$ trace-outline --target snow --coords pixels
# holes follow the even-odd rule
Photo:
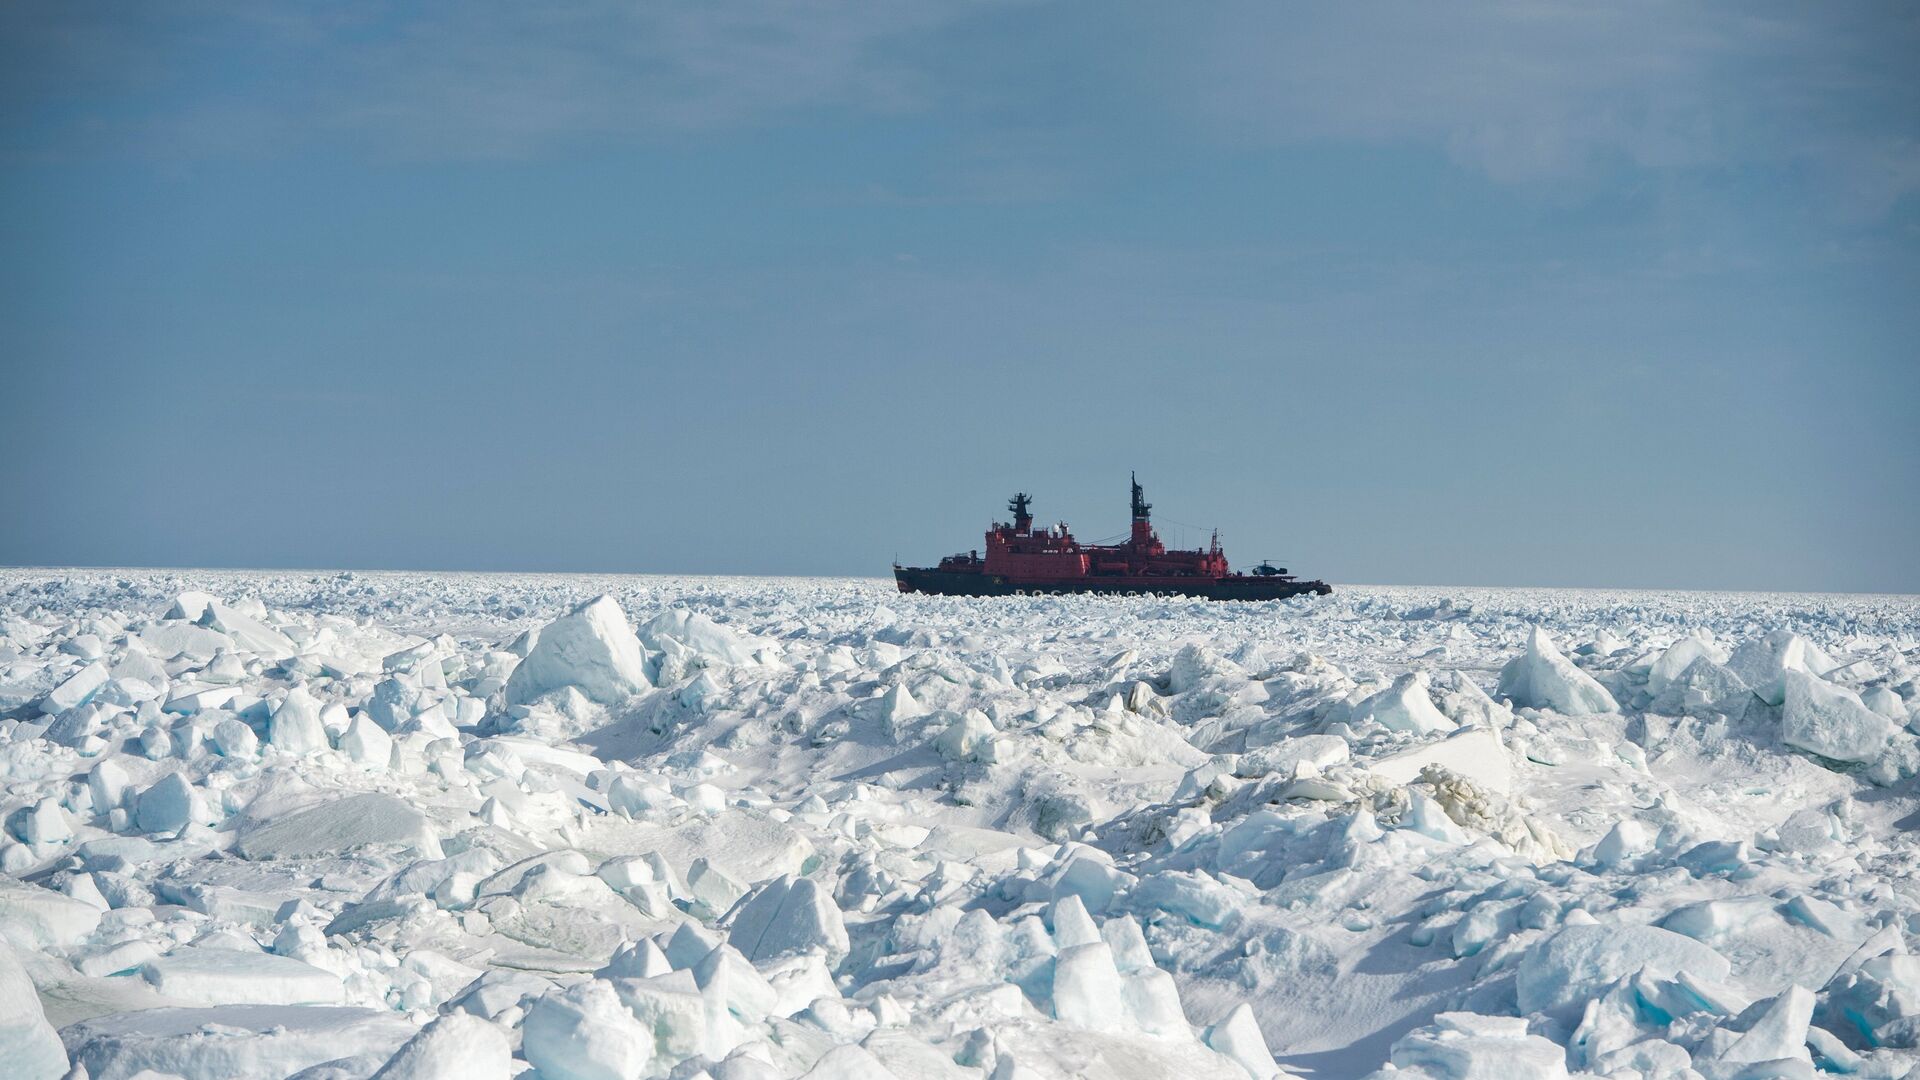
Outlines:
[[[1214,605],[1177,598],[921,598],[868,581],[0,570],[0,938],[0,1047],[13,1069],[60,1076],[62,1052],[93,1076],[570,1077],[1345,1077],[1901,1075],[1920,1062],[1919,767],[1920,602],[1912,598],[1353,588],[1312,600]]]

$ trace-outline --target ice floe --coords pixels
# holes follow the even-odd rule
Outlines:
[[[1215,605],[1168,598],[902,597],[871,581],[2,571],[0,581],[0,1050],[9,1076],[628,1079],[1335,1077],[1901,1077],[1920,1062],[1920,851],[1913,837],[1920,601],[1898,598],[1356,588],[1311,601]]]

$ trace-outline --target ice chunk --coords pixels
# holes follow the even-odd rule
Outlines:
[[[716,917],[728,911],[748,890],[702,857],[695,859],[688,869],[686,880],[688,891],[692,898],[705,908],[708,917]]]
[[[1082,847],[1067,858],[1064,867],[1053,876],[1050,893],[1056,899],[1069,894],[1078,895],[1088,911],[1105,914],[1116,892],[1133,884],[1134,877],[1114,868],[1105,853]]]
[[[662,783],[634,774],[620,774],[613,779],[607,790],[607,801],[612,811],[634,818],[644,818],[648,812],[676,805],[681,801]]]
[[[101,911],[92,905],[47,888],[21,883],[0,875],[0,935],[15,948],[29,952],[53,948],[70,948],[94,932],[101,920]]]
[[[1805,638],[1784,629],[1744,643],[1727,660],[1726,665],[1770,705],[1782,705],[1784,695],[1783,677],[1788,670],[1816,676],[1823,675],[1836,666],[1831,658]]]
[[[1897,728],[1892,721],[1867,708],[1851,690],[1790,668],[1781,675],[1784,687],[1781,736],[1787,744],[1838,762],[1872,762],[1884,754]]]
[[[91,1080],[131,1080],[136,1076],[169,1075],[193,1078],[234,1077],[286,1077],[321,1063],[345,1059],[368,1059],[375,1064],[386,1059],[413,1034],[414,1025],[403,1016],[386,1010],[319,1006],[277,1006],[238,1004],[217,1008],[158,1008],[94,1017],[61,1030],[75,1065],[86,1069]]]
[[[935,740],[935,748],[949,761],[993,761],[996,755],[994,741],[997,732],[991,720],[979,709],[968,709],[963,715],[953,721]]]
[[[691,971],[678,971],[650,979],[620,979],[611,982],[622,1003],[641,1026],[652,1032],[657,1065],[699,1054],[708,1037],[707,1003],[699,994]]]
[[[1550,1012],[1583,1002],[1610,981],[1646,968],[1661,978],[1683,973],[1708,982],[1725,982],[1730,972],[1730,963],[1711,947],[1676,932],[1652,926],[1570,925],[1530,948],[1518,966],[1516,985],[1517,1000],[1521,1013]]]
[[[713,950],[691,970],[703,996],[742,1023],[755,1024],[765,1019],[778,1004],[778,993],[763,975],[736,949],[729,945],[720,945]]]
[[[1679,675],[1698,660],[1705,659],[1714,664],[1725,664],[1729,658],[1727,653],[1698,636],[1689,635],[1665,650],[1649,669],[1647,687],[1649,693],[1657,696]]]
[[[1652,849],[1655,839],[1654,833],[1639,821],[1629,818],[1617,822],[1595,847],[1593,854],[1593,861],[1603,866],[1618,866]]]
[[[337,855],[370,845],[396,845],[428,858],[441,858],[442,852],[437,832],[427,817],[409,803],[393,796],[376,793],[360,793],[330,800],[307,809],[275,816],[244,829],[235,849],[249,860]]]
[[[1606,689],[1559,653],[1548,633],[1536,625],[1530,632],[1526,652],[1504,665],[1499,677],[1497,694],[1510,699],[1518,706],[1549,709],[1568,715],[1617,712],[1618,705]]]
[[[133,781],[125,766],[107,756],[86,775],[86,791],[94,800],[94,813],[104,815],[127,801],[127,787]]]
[[[1419,1071],[1435,1080],[1508,1080],[1519,1077],[1546,1080],[1568,1077],[1564,1050],[1549,1039],[1527,1033],[1524,1019],[1480,1016],[1468,1013],[1440,1013],[1431,1026],[1415,1030],[1394,1043],[1389,1057],[1395,1067]]]
[[[1226,1017],[1207,1030],[1205,1041],[1210,1048],[1232,1059],[1254,1080],[1272,1080],[1279,1071],[1249,1005],[1243,1002],[1231,1010]]]
[[[1336,735],[1310,734],[1285,738],[1271,745],[1257,748],[1241,755],[1234,769],[1236,775],[1247,778],[1276,774],[1283,777],[1297,773],[1303,764],[1310,766],[1312,771],[1319,772],[1348,761],[1352,753],[1346,740]]]
[[[175,833],[184,828],[193,821],[194,799],[193,789],[184,775],[178,772],[170,772],[156,781],[140,794],[134,818],[135,828],[144,833]]]
[[[51,715],[75,708],[85,703],[109,681],[110,669],[106,663],[95,660],[68,677],[46,694],[41,704],[41,712]]]
[[[1243,894],[1209,875],[1195,872],[1165,871],[1144,878],[1134,890],[1129,902],[1138,910],[1162,910],[1181,917],[1199,926],[1216,929],[1223,927],[1237,919],[1246,900]]]
[[[496,1026],[468,1013],[458,1012],[436,1018],[410,1040],[374,1075],[373,1080],[507,1080],[511,1072],[512,1052],[506,1037]]]
[[[1484,788],[1502,795],[1510,795],[1513,788],[1512,762],[1498,737],[1489,729],[1477,726],[1462,729],[1443,740],[1432,742],[1368,761],[1366,766],[1374,773],[1401,784],[1409,784],[1416,780],[1429,765],[1438,765]]]
[[[1373,721],[1391,730],[1419,734],[1452,731],[1458,726],[1443,714],[1433,703],[1429,690],[1429,677],[1423,670],[1403,674],[1387,689],[1365,699],[1352,708],[1352,723]]]
[[[215,600],[208,604],[206,610],[196,622],[225,634],[237,645],[252,653],[275,659],[291,656],[296,652],[295,646],[285,635],[237,609]]]
[[[1471,843],[1472,837],[1457,823],[1448,816],[1443,807],[1423,791],[1415,789],[1409,792],[1410,803],[1401,823],[1404,828],[1429,837],[1449,843],[1464,845]]]
[[[1134,1029],[1156,1036],[1190,1038],[1193,1032],[1186,1021],[1175,982],[1169,973],[1156,967],[1147,967],[1121,976],[1123,982],[1122,999]]]
[[[539,1070],[543,1080],[627,1080],[642,1075],[653,1055],[654,1033],[634,1018],[609,982],[594,980],[544,995],[530,1008],[522,1029],[522,1054]]]
[[[637,638],[644,645],[657,651],[664,649],[669,640],[687,647],[705,661],[740,666],[755,663],[755,652],[771,643],[755,639],[716,622],[704,614],[686,609],[676,608],[664,612],[643,624],[637,632]]]
[[[530,652],[512,672],[505,689],[508,704],[526,704],[553,690],[572,685],[592,701],[610,705],[650,688],[642,648],[618,602],[604,594],[542,628]]]
[[[1605,657],[1627,647],[1627,643],[1612,631],[1602,629],[1593,640],[1578,647],[1573,651],[1581,655]]]
[[[895,683],[879,701],[877,716],[885,722],[890,732],[897,734],[908,720],[927,715],[928,710],[916,700],[905,683]]]
[[[1064,948],[1087,944],[1102,940],[1102,936],[1079,895],[1068,892],[1054,903],[1051,917],[1053,936],[1057,946]]]
[[[813,1067],[801,1076],[800,1080],[901,1080],[870,1052],[855,1044],[842,1044],[834,1047],[821,1057]]]
[[[1885,686],[1879,686],[1865,690],[1860,695],[1863,704],[1877,713],[1903,724],[1908,721],[1909,715],[1905,702],[1897,693]]]
[[[162,711],[183,715],[190,715],[224,707],[242,695],[242,687],[235,685],[207,686],[195,683],[177,684],[174,694],[165,701]]]
[[[1670,681],[1649,706],[1648,711],[1664,715],[1683,715],[1698,714],[1703,711],[1716,711],[1739,715],[1745,702],[1753,700],[1750,688],[1730,669],[1703,656],[1696,659]]]
[[[216,602],[218,598],[203,591],[188,590],[178,594],[173,602],[161,617],[167,620],[184,620],[190,622],[196,622],[204,616],[210,604]]]
[[[1107,1031],[1123,1030],[1127,1021],[1124,1004],[1124,986],[1110,949],[1103,941],[1064,948],[1056,958],[1053,983],[1053,1015],[1065,1022],[1096,1030]]]
[[[719,936],[691,921],[680,924],[666,942],[663,952],[674,969],[691,969],[724,941]]]
[[[1735,1043],[1719,1056],[1719,1061],[1733,1063],[1757,1063],[1790,1059],[1812,1065],[1811,1057],[1807,1048],[1807,1035],[1815,1004],[1815,997],[1811,991],[1797,985],[1790,987],[1775,997],[1758,1019]]]
[[[756,964],[803,952],[817,952],[826,956],[829,966],[837,964],[849,951],[849,940],[842,917],[832,898],[811,879],[784,875],[765,886],[745,904],[735,918],[727,940]]]
[[[1187,692],[1214,678],[1244,679],[1247,675],[1239,666],[1219,655],[1212,649],[1197,643],[1188,643],[1176,654],[1167,677],[1169,688],[1175,694]]]
[[[1124,974],[1154,966],[1151,952],[1137,921],[1128,915],[1107,919],[1100,929],[1100,938],[1108,943],[1118,968]]]
[[[297,960],[262,952],[242,952],[234,949],[188,947],[149,961],[140,967],[143,977],[165,996],[179,1002],[209,1005],[243,1003],[286,1005],[337,1003],[344,995],[339,976]]]
[[[251,759],[258,755],[258,737],[251,727],[237,717],[230,716],[221,720],[214,728],[212,739],[215,747],[222,756],[241,759]]]
[[[209,660],[222,650],[231,649],[235,643],[226,635],[199,625],[183,622],[171,622],[151,625],[138,632],[139,642],[158,660],[171,660],[181,656],[196,660]]]
[[[1870,942],[1855,953],[1822,992],[1817,1011],[1820,1022],[1855,1048],[1866,1049],[1882,1045],[1911,1046],[1917,1040],[1912,1023],[1920,997],[1920,956],[1896,952],[1860,960],[1861,955],[1889,947],[1900,948],[1901,936],[1896,926],[1882,932],[1885,937]]]
[[[303,687],[297,686],[290,690],[283,701],[272,713],[268,729],[268,741],[271,746],[291,754],[306,754],[329,748],[327,733],[321,719],[320,703]]]
[[[61,1040],[48,1020],[34,985],[6,942],[0,942],[0,1059],[8,1076],[21,1080],[58,1080],[67,1073],[69,1061]]]
[[[48,796],[11,816],[8,822],[15,828],[20,839],[31,845],[43,845],[53,843],[63,843],[72,839],[73,833],[65,812],[55,797]]]
[[[670,972],[674,968],[666,956],[652,940],[643,939],[621,947],[596,974],[603,978],[649,978]]]
[[[347,729],[340,737],[339,749],[359,765],[375,768],[384,768],[390,764],[393,746],[392,737],[382,728],[364,713],[356,713]]]

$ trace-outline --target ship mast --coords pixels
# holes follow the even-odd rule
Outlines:
[[[1154,547],[1158,541],[1150,522],[1151,504],[1145,500],[1142,486],[1138,483],[1136,474],[1130,472],[1131,492],[1131,513],[1132,517],[1130,545],[1136,553],[1129,563],[1137,563],[1139,555]]]
[[[1031,497],[1027,493],[1019,492],[1009,501],[1008,509],[1014,516],[1014,532],[1019,533],[1025,533],[1029,531],[1032,523],[1032,516],[1030,512]]]

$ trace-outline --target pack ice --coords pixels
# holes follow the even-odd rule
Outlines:
[[[1920,599],[1352,587],[1332,597],[1246,605],[1144,598],[906,597],[870,580],[0,570],[0,1073],[8,1077],[619,1080],[1196,1078],[1901,1077],[1920,1065],[1920,801],[1916,796]]]

